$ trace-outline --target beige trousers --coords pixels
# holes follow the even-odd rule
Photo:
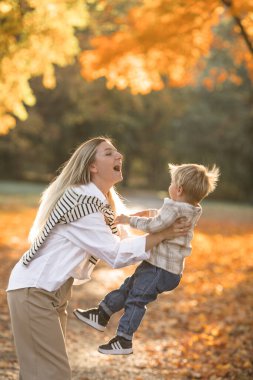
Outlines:
[[[67,317],[66,307],[71,296],[71,288],[74,280],[71,278],[56,291],[51,292],[36,288],[25,288],[7,292],[7,297],[10,311],[12,327],[18,360],[20,367],[19,380],[71,380],[71,373],[65,343],[65,333]]]

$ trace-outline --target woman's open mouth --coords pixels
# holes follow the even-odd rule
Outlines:
[[[115,165],[113,168],[114,171],[120,172],[121,170],[121,165]]]

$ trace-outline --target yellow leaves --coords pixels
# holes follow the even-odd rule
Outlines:
[[[79,51],[79,45],[74,33],[76,27],[83,27],[87,25],[88,19],[88,15],[85,4],[82,0],[53,0],[49,2],[45,0],[26,0],[26,9],[22,3],[7,1],[1,2],[0,13],[3,9],[6,13],[6,21],[0,25],[0,42],[4,41],[0,45],[0,90],[0,120],[1,128],[0,133],[6,133],[10,127],[12,127],[15,120],[11,115],[12,114],[23,120],[26,118],[27,114],[24,104],[31,106],[36,102],[29,85],[29,79],[34,76],[43,75],[43,83],[46,87],[51,88],[55,86],[54,65],[64,66],[73,62],[73,59]]]
[[[3,14],[7,13],[11,11],[12,7],[11,3],[8,1],[2,1],[0,4],[0,13],[4,13]]]
[[[251,369],[252,368],[252,364],[250,360],[246,360],[243,364],[243,368],[247,369]]]
[[[157,301],[150,304],[142,323],[135,335],[134,344],[135,355],[131,359],[107,357],[100,359],[96,353],[97,346],[102,343],[101,338],[91,331],[87,336],[86,346],[80,350],[80,336],[83,332],[83,327],[70,319],[68,346],[73,365],[73,371],[80,380],[83,374],[92,371],[98,360],[103,360],[103,373],[97,371],[98,377],[106,373],[116,379],[129,377],[136,379],[156,378],[161,379],[201,379],[205,380],[240,379],[248,380],[252,378],[253,369],[252,362],[252,312],[253,308],[252,285],[252,275],[253,243],[252,222],[245,223],[244,215],[238,207],[238,220],[218,220],[221,212],[220,204],[216,210],[217,217],[212,216],[212,221],[208,220],[203,228],[195,232],[192,255],[187,259],[186,266],[180,285],[174,291],[160,295]],[[37,210],[23,206],[25,201],[12,198],[2,201],[0,222],[1,276],[2,283],[6,284],[9,273],[15,262],[27,248],[27,233]],[[72,307],[80,307],[84,301],[86,307],[92,307],[94,300],[104,296],[106,291],[117,288],[125,278],[133,273],[134,267],[117,270],[109,268],[101,263],[94,272],[93,279],[85,288],[86,299],[83,299],[84,288],[75,289],[72,299]],[[110,322],[107,335],[104,340],[110,339],[116,328],[119,316],[115,316]],[[6,327],[9,320],[6,303],[1,309],[6,321]],[[6,336],[5,343],[11,341],[10,330],[7,326],[4,332]],[[4,356],[3,368],[9,359],[12,348]],[[83,357],[93,361],[88,369]]]
[[[27,82],[25,82],[23,83],[24,89],[24,96],[25,102],[28,106],[32,106],[35,105],[36,101],[36,99],[30,87]]]
[[[25,120],[27,117],[27,112],[24,106],[20,103],[17,103],[13,105],[13,111],[14,115],[15,115],[21,120]]]
[[[117,87],[120,91],[130,86],[133,90],[133,93],[141,92],[142,94],[146,94],[153,90],[160,90],[163,86],[161,79],[155,68],[147,67],[147,63],[142,55],[138,55],[129,54],[122,57],[117,61],[117,65],[112,62],[107,68],[101,68],[96,71],[94,68],[96,65],[95,57],[91,54],[86,53],[81,58],[81,62],[83,62],[82,69],[82,74],[85,78],[89,78],[91,74],[93,80],[101,76],[107,76],[107,87],[110,88]],[[138,92],[134,90],[138,88]]]
[[[210,380],[240,378],[250,379],[253,369],[251,360],[252,344],[252,274],[253,242],[252,225],[243,224],[243,228],[240,230],[238,221],[234,226],[228,222],[219,226],[218,221],[208,221],[203,231],[196,231],[193,242],[193,251],[191,256],[186,259],[186,266],[181,283],[175,291],[161,296],[156,305],[149,306],[144,332],[140,338],[144,339],[146,333],[152,334],[152,340],[158,342],[174,337],[180,349],[180,359],[173,357],[177,364],[177,374],[181,377]],[[166,355],[172,365],[171,355],[166,351],[160,351],[159,359]],[[178,322],[170,325],[169,319]],[[214,232],[219,229],[223,234]],[[168,322],[165,328],[165,321],[168,317]],[[163,302],[163,307],[159,306]]]
[[[1,107],[0,109],[0,119],[1,123],[0,126],[0,134],[7,134],[9,130],[15,127],[16,123],[15,118],[10,115],[4,113],[5,111],[4,109],[1,116]]]
[[[193,253],[197,252],[194,256],[194,253],[187,261],[195,266],[196,254],[199,261],[199,269],[203,265],[204,268],[211,270],[212,274],[212,287],[209,286],[209,290],[221,296],[227,290],[243,281],[245,275],[241,268],[251,265],[252,254],[253,250],[253,233],[245,233],[245,242],[243,243],[239,234],[226,236],[217,234],[213,235],[209,235],[198,233],[194,235],[193,246]],[[186,291],[188,292],[194,291],[194,275],[190,271],[189,283]],[[233,266],[236,269],[227,272],[225,277],[220,278],[222,272]],[[201,247],[202,254],[198,257],[199,247]],[[204,261],[208,259],[208,268],[207,266],[207,262]]]
[[[54,88],[56,84],[55,78],[54,69],[53,65],[48,65],[48,66],[43,74],[43,85],[47,88]]]
[[[111,33],[90,39],[90,49],[80,53],[81,73],[86,80],[92,80],[102,77],[106,77],[108,89],[115,87],[121,90],[129,87],[134,94],[146,94],[153,90],[161,90],[164,86],[164,76],[170,87],[180,87],[194,84],[203,64],[201,59],[209,54],[211,47],[218,43],[220,48],[224,47],[232,52],[237,66],[244,62],[253,81],[253,59],[241,37],[232,47],[225,41],[214,41],[213,31],[215,26],[226,17],[234,16],[239,17],[251,41],[253,41],[253,7],[252,0],[233,0],[232,7],[226,7],[226,13],[220,0],[142,0],[120,19],[114,9],[114,2],[90,0],[86,2],[82,0],[29,0],[18,2],[14,0],[1,0],[0,5],[0,24],[0,114],[0,122],[3,131],[7,131],[15,120],[11,115],[14,111],[17,116],[25,117],[24,104],[30,105],[34,104],[33,95],[22,89],[19,83],[25,81],[29,87],[29,79],[35,76],[42,76],[44,86],[51,88],[55,87],[54,65],[64,66],[70,64],[79,52],[79,44],[75,34],[75,28],[84,28],[90,23],[96,25],[96,20],[91,20],[86,5],[90,4],[101,14],[106,14],[101,19],[106,24],[99,27]],[[235,71],[228,73],[223,69],[204,79],[203,84],[210,90],[228,80],[235,84],[240,84],[241,80]],[[110,26],[106,26],[108,13]]]

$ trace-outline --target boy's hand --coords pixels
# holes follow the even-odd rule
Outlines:
[[[130,217],[126,215],[122,214],[118,216],[115,219],[114,223],[117,224],[129,224],[129,221]]]

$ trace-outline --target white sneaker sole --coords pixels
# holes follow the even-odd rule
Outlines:
[[[126,355],[133,354],[133,352],[132,348],[126,349],[119,349],[117,350],[113,349],[111,350],[103,349],[99,347],[98,349],[98,353],[99,352],[103,354],[110,355]]]
[[[103,326],[96,323],[96,322],[89,320],[91,319],[86,318],[80,314],[75,310],[74,309],[73,313],[76,317],[78,319],[88,325],[92,327],[97,330],[102,332],[105,331],[106,327]]]

